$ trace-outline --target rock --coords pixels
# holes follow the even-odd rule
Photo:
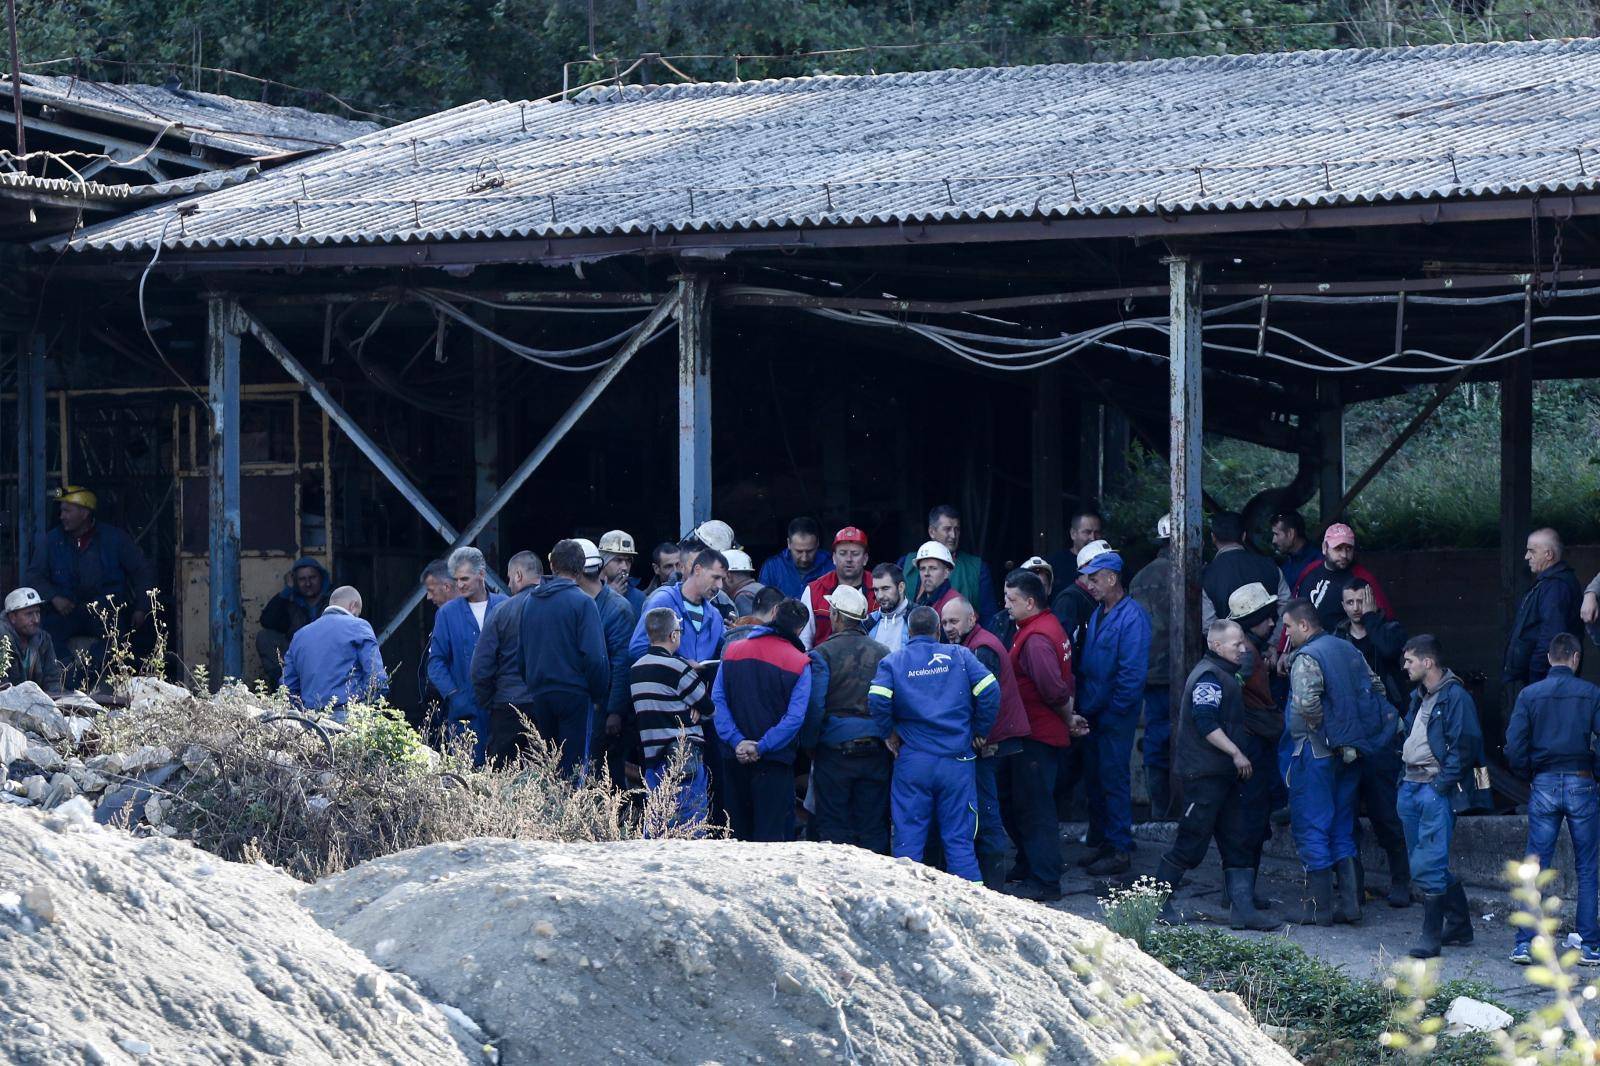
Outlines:
[[[190,847],[93,826],[88,805],[80,796],[49,815],[29,810],[0,810],[0,886],[27,886],[19,893],[0,892],[0,936],[11,936],[0,956],[0,1063],[357,1063],[461,1066],[482,1061],[482,1036],[459,1044],[450,1019],[425,1000],[413,1005],[381,991],[398,982],[311,919],[295,898],[295,883],[278,871],[208,857]],[[289,993],[278,1000],[261,995],[251,972]],[[28,1022],[47,1027],[49,1048],[27,1028]],[[71,808],[80,816],[69,833],[63,813]],[[375,991],[371,999],[355,993],[358,987]],[[206,918],[222,922],[220,932]]]
[[[106,777],[81,763],[74,764],[69,762],[66,772],[70,774],[82,793],[98,793],[103,791],[110,783]]]
[[[301,890],[298,896],[324,926],[445,1002],[466,1005],[508,1064],[603,1061],[618,1066],[849,1060],[846,1041],[875,1066],[1022,1061],[1089,1064],[1127,1056],[1130,1039],[1163,1043],[1175,1061],[1213,1066],[1290,1066],[1295,1059],[1262,1032],[1099,924],[859,849],[815,844],[757,844],[704,840],[578,844],[486,839],[424,847],[369,862]],[[556,937],[537,931],[547,921]]]
[[[0,722],[0,768],[26,757],[30,745],[26,736],[14,726],[5,722]]]
[[[148,713],[164,704],[176,701],[186,701],[193,698],[188,690],[155,677],[136,677],[129,681],[127,691],[130,712],[136,714]]]
[[[173,761],[173,753],[165,746],[144,745],[132,753],[123,755],[121,759],[122,774],[132,776]]]
[[[23,731],[34,733],[49,741],[60,741],[70,736],[66,718],[56,707],[55,702],[34,682],[25,682],[0,691],[0,721],[5,721]]]
[[[1218,1005],[1238,1019],[1249,1022],[1254,1022],[1253,1018],[1241,997],[1234,993],[1225,991],[1213,991],[1208,994]]]
[[[54,748],[46,744],[34,742],[28,744],[25,756],[26,760],[45,773],[49,773],[62,769],[65,765],[64,761]]]
[[[91,697],[82,691],[74,690],[55,698],[56,707],[65,714],[82,716],[91,719],[98,717],[102,710],[99,704]]]
[[[42,775],[34,774],[24,778],[22,782],[27,799],[34,803],[39,803],[43,801],[48,788],[48,782]]]
[[[105,793],[95,811],[95,820],[104,825],[122,818],[135,819],[154,788],[164,785],[181,767],[180,763],[172,762],[135,780]]]
[[[94,731],[95,725],[95,719],[84,717],[68,716],[66,721],[71,740],[75,747],[81,745],[85,736]]]
[[[1446,1026],[1444,1032],[1450,1035],[1460,1035],[1464,1033],[1502,1030],[1509,1027],[1514,1020],[1510,1014],[1495,1005],[1465,996],[1459,996],[1452,1001],[1445,1015]]]
[[[76,783],[70,775],[59,771],[51,777],[48,787],[40,804],[47,809],[53,808],[77,796],[79,791]]]

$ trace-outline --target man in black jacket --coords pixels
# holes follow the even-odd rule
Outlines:
[[[1402,769],[1397,728],[1393,743],[1360,759],[1359,811],[1366,814],[1387,860],[1390,874],[1389,906],[1399,909],[1411,905],[1411,886],[1408,853],[1397,809],[1398,784]],[[1408,634],[1398,620],[1386,619],[1378,609],[1370,584],[1356,578],[1341,592],[1345,617],[1334,632],[1359,650],[1371,671],[1382,683],[1393,715],[1408,704],[1409,692],[1401,659]],[[1355,829],[1357,848],[1357,875],[1361,883],[1360,894],[1364,896],[1364,869],[1360,862],[1361,827],[1358,819]]]
[[[1582,938],[1580,961],[1584,966],[1600,966],[1600,799],[1597,795],[1595,741],[1600,732],[1600,688],[1575,676],[1580,664],[1580,643],[1574,635],[1562,632],[1549,640],[1547,677],[1524,688],[1519,695],[1507,731],[1505,753],[1511,771],[1531,784],[1526,852],[1547,869],[1552,861],[1563,818],[1567,823],[1573,849],[1577,880],[1577,930]],[[1525,966],[1532,962],[1530,947],[1536,931],[1532,925],[1519,927],[1511,961]]]
[[[1201,628],[1208,628],[1213,621],[1228,618],[1228,600],[1236,590],[1257,582],[1276,594],[1280,611],[1288,602],[1290,593],[1279,567],[1269,558],[1249,550],[1245,543],[1246,535],[1243,516],[1234,512],[1220,512],[1212,517],[1211,536],[1217,555],[1202,569]]]
[[[1526,543],[1525,558],[1536,581],[1520,602],[1510,633],[1503,671],[1502,680],[1509,684],[1525,685],[1542,679],[1550,670],[1547,653],[1551,639],[1559,633],[1582,633],[1580,614],[1582,591],[1572,567],[1563,560],[1563,544],[1555,529],[1543,528],[1530,533]]]

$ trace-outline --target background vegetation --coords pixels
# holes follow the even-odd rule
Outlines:
[[[592,53],[587,0],[18,0],[23,59],[33,71],[159,82],[175,69],[191,87],[263,96],[273,102],[338,109],[328,93],[356,107],[400,120],[479,98],[531,98],[561,90],[564,63],[576,79],[605,77],[648,51],[669,57],[671,67],[652,63],[634,76],[675,81],[674,69],[701,80],[1047,62],[1073,62],[1198,54],[1567,36],[1593,33],[1600,16],[1593,2],[1386,0],[896,0],[880,3],[816,0],[595,0]],[[217,72],[240,71],[283,84],[261,84]]]

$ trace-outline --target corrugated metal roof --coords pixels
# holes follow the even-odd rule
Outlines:
[[[379,129],[375,123],[352,120],[295,107],[284,107],[193,90],[138,84],[117,84],[84,80],[75,77],[23,74],[24,99],[78,113],[157,130],[171,122],[177,127],[173,132],[195,144],[249,157],[257,157],[325,148]]]
[[[259,172],[259,166],[251,164],[231,169],[208,171],[186,177],[137,186],[45,177],[15,172],[0,171],[0,190],[41,193],[63,197],[67,207],[73,199],[114,202],[136,203],[168,199],[178,196],[218,190],[240,183]]]
[[[1561,41],[1191,58],[1135,63],[1048,66],[595,90],[569,102],[476,103],[365,136],[233,188],[187,201],[199,208],[178,227],[165,227],[178,204],[153,208],[79,233],[73,248],[148,251],[168,228],[167,247],[193,249],[721,231],[931,221],[1118,215],[1360,203],[1591,189],[1600,170],[1600,39]]]

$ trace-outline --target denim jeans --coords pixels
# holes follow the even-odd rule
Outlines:
[[[981,757],[976,760],[977,826],[974,844],[981,868],[988,862],[1001,863],[1011,843],[1002,817],[998,781],[1000,767],[1017,757],[1015,741],[1006,741],[1006,745],[1012,749],[1010,754]]]
[[[1562,821],[1566,821],[1573,848],[1577,880],[1577,930],[1588,948],[1600,947],[1600,794],[1592,777],[1560,772],[1540,772],[1533,779],[1529,800],[1527,854],[1538,859],[1541,868],[1550,868]],[[1519,928],[1516,935],[1518,944],[1530,942],[1535,934],[1532,928]]]
[[[1413,883],[1425,893],[1438,894],[1445,892],[1454,880],[1449,870],[1450,848],[1456,819],[1450,800],[1430,783],[1401,781],[1397,803],[1407,846]]]
[[[1091,750],[1085,754],[1091,771],[1088,782],[1091,835],[1097,827],[1104,836],[1105,843],[1118,852],[1127,853],[1133,851],[1130,765],[1134,733],[1139,714],[1139,707],[1105,710],[1091,719]]]
[[[1354,835],[1360,776],[1359,765],[1344,763],[1337,755],[1315,758],[1308,742],[1299,754],[1291,756],[1286,781],[1289,791],[1292,833],[1300,860],[1307,871],[1313,872],[1330,868],[1338,862],[1356,855]]]
[[[1060,831],[1053,797],[1061,750],[1028,737],[1019,740],[1019,753],[1005,758],[1002,772],[1005,778],[1004,800],[1007,805],[1017,851],[1017,864],[1012,873],[1048,889],[1059,890],[1063,873]]]
[[[709,779],[700,749],[696,748],[685,762],[682,779],[679,783],[679,794],[678,807],[672,822],[673,828],[706,823],[709,813]],[[668,762],[664,760],[653,766],[643,768],[643,779],[647,789],[654,790],[660,786],[668,768]]]

